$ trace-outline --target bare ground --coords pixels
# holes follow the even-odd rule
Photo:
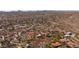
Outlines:
[[[0,12],[0,47],[3,48],[78,48],[79,46],[79,12],[77,11],[78,12],[74,11],[70,12],[64,11],[30,11],[28,12],[19,11],[15,12]],[[72,34],[66,34],[70,32]],[[70,36],[67,36],[68,35]]]

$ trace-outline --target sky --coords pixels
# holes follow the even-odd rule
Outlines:
[[[24,11],[29,10],[79,10],[79,0],[0,0],[0,11],[11,11],[22,10],[26,10]]]

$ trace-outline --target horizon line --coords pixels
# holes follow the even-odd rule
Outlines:
[[[0,10],[0,12],[24,12],[35,11],[65,11],[63,12],[67,11],[71,12],[70,11],[72,12],[73,11],[77,12],[75,11],[79,11],[79,10]]]

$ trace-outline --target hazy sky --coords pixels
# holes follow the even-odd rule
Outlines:
[[[0,11],[4,11],[5,9],[5,11],[14,10],[79,10],[79,0],[0,0]]]

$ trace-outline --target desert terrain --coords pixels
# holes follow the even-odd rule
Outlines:
[[[0,48],[79,48],[79,11],[16,11],[6,12],[0,11]]]

